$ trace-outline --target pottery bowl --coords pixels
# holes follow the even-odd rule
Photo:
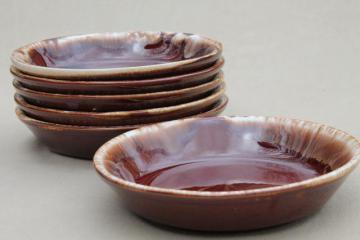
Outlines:
[[[33,133],[37,137],[39,141],[46,145],[51,151],[64,155],[86,159],[91,159],[96,151],[103,143],[116,136],[130,130],[140,127],[145,125],[130,125],[106,127],[97,126],[99,127],[64,125],[37,120],[25,115],[20,109],[16,109],[17,116]],[[196,115],[198,117],[207,117],[219,115],[224,109],[227,103],[227,99],[225,96],[210,108]]]
[[[187,103],[166,107],[155,108],[142,110],[103,112],[90,112],[68,111],[39,107],[28,103],[19,95],[15,95],[15,100],[19,108],[23,111],[30,117],[40,120],[53,123],[72,125],[93,126],[106,126],[129,125],[151,123],[163,121],[167,121],[186,117],[212,109],[223,97],[223,91],[219,91],[214,94],[199,100]]]
[[[196,70],[208,67],[216,61],[221,55],[222,47],[219,42],[198,35],[185,33],[163,32],[139,32],[107,33],[100,33],[62,37],[45,40],[29,44],[14,51],[11,57],[14,66],[21,71],[31,75],[54,78],[67,79],[79,79],[83,78],[87,79],[112,78],[149,78],[157,76],[172,75]]]
[[[28,89],[24,87],[18,82],[14,81],[13,84],[17,94],[21,95],[28,103],[41,107],[58,109],[72,111],[102,112],[111,111],[123,111],[156,108],[171,106],[203,99],[224,91],[225,85],[224,87],[223,75],[220,73],[215,79],[209,82],[196,86],[178,90],[160,92],[132,94],[110,95],[79,95],[61,94],[42,92]]]
[[[59,79],[54,79],[29,75],[22,72],[13,67],[10,70],[13,75],[15,80],[19,82],[26,88],[42,92],[69,94],[122,94],[145,93],[164,91],[178,90],[184,88],[191,87],[211,81],[220,70],[224,63],[224,59],[220,58],[215,64],[205,69],[200,70],[188,73],[171,76],[138,80],[119,80],[115,79],[109,80],[104,79],[99,81],[89,81],[86,79],[79,81]]]
[[[95,153],[94,162],[96,170],[119,194],[123,199],[122,203],[135,213],[151,221],[176,227],[196,230],[219,231],[252,230],[287,223],[312,214],[324,205],[359,162],[360,154],[360,143],[349,134],[325,125],[311,122],[274,117],[250,117],[225,117],[177,120],[153,125],[130,131],[107,142]]]

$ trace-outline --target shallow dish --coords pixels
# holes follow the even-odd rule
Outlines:
[[[45,40],[29,44],[14,51],[11,57],[14,66],[20,70],[31,75],[65,79],[94,78],[122,78],[138,78],[187,72],[207,67],[216,61],[220,56],[223,48],[219,42],[197,35],[185,33],[163,32],[139,32],[109,33],[100,33],[62,37]]]
[[[21,83],[25,87],[32,90],[53,93],[78,94],[123,94],[144,93],[164,91],[175,90],[194,86],[211,81],[220,70],[224,63],[224,59],[222,57],[213,65],[208,68],[193,72],[172,76],[139,80],[116,80],[118,79],[108,80],[104,79],[100,81],[94,81],[94,79],[85,79],[80,81],[45,78],[28,75],[19,71],[15,67],[11,67],[10,71],[14,76],[15,80]]]
[[[60,94],[41,92],[25,88],[19,83],[15,81],[13,83],[17,93],[27,100],[26,101],[34,105],[41,107],[72,111],[102,112],[109,111],[120,111],[137,110],[155,108],[159,108],[171,106],[203,99],[212,96],[224,91],[224,86],[223,75],[220,73],[215,79],[207,83],[196,86],[178,90],[160,92],[136,94],[108,95],[80,95]]]
[[[140,127],[145,125],[130,125],[124,126],[102,127],[77,126],[56,124],[37,120],[27,116],[18,108],[16,111],[17,116],[33,133],[36,137],[52,151],[64,155],[86,159],[91,159],[96,150],[105,142],[118,135],[127,131]],[[208,110],[195,115],[199,117],[206,117],[219,115],[225,108],[228,100],[225,96],[216,103]]]
[[[360,143],[348,134],[325,125],[304,121],[273,117],[225,117],[179,120],[153,125],[128,132],[105,143],[95,154],[94,163],[97,171],[121,196],[125,205],[136,214],[154,222],[187,229],[214,231],[250,230],[282,224],[299,219],[314,213],[323,206],[358,163],[360,156]]]
[[[218,92],[203,99],[192,102],[166,107],[156,108],[141,110],[126,111],[104,112],[89,112],[67,111],[53,109],[40,107],[28,103],[19,95],[15,95],[15,100],[19,108],[26,113],[29,117],[48,122],[71,125],[96,126],[107,126],[143,124],[163,121],[167,121],[190,116],[196,114],[206,111],[212,108],[212,106],[222,98],[224,92],[223,90]]]

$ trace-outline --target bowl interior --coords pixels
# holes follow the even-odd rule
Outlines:
[[[252,117],[230,117],[198,119],[182,120],[160,124],[132,131],[110,141],[99,150],[95,157],[95,166],[100,161],[107,173],[113,178],[148,186],[173,189],[204,191],[223,191],[244,190],[279,186],[311,179],[335,170],[345,165],[353,158],[355,149],[359,151],[358,143],[345,133],[323,125],[308,122],[278,118]]]
[[[111,33],[83,35],[50,39],[34,43],[19,49],[15,51],[14,56],[18,61],[28,64],[44,67],[71,69],[98,69],[111,68],[134,67],[161,64],[200,57],[214,54],[220,51],[220,46],[213,41],[209,39],[192,34],[178,33],[154,32],[130,32],[128,33]]]

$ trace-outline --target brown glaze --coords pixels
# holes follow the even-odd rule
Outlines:
[[[193,87],[177,90],[161,92],[137,94],[111,95],[79,95],[57,94],[36,91],[25,88],[18,82],[14,81],[14,86],[16,90],[17,94],[21,95],[27,102],[33,105],[41,107],[72,111],[102,112],[111,111],[120,111],[137,110],[164,107],[187,103],[216,95],[224,91],[223,75],[221,74],[213,80],[207,83]]]
[[[37,120],[27,116],[19,109],[17,109],[16,113],[18,117],[33,133],[36,137],[52,151],[60,154],[79,158],[90,159],[92,158],[95,152],[103,143],[116,136],[127,131],[140,127],[145,125],[130,125],[107,127],[94,127],[84,126],[62,125]],[[219,101],[211,106],[213,107],[194,116],[201,117],[206,117],[219,115],[225,108],[228,100],[225,96]]]
[[[140,124],[172,120],[189,116],[203,112],[213,108],[213,105],[217,103],[223,96],[223,92],[222,91],[203,99],[188,103],[166,107],[157,108],[142,110],[126,111],[106,112],[102,113],[86,112],[66,111],[39,107],[29,104],[19,95],[15,95],[15,100],[19,108],[29,116],[36,119],[48,122],[71,125],[94,126],[112,126],[134,124]]]
[[[165,188],[202,191],[229,191],[244,190],[278,186],[301,181],[322,175],[330,171],[330,166],[315,159],[309,159],[286,149],[281,149],[281,146],[268,148],[267,145],[256,146],[256,143],[252,143],[255,147],[249,153],[243,149],[236,153],[228,153],[212,156],[207,155],[203,156],[189,156],[180,163],[170,164],[163,166],[157,166],[147,172],[143,172],[139,175],[134,176],[134,181],[139,184]],[[139,153],[144,157],[149,158],[149,153],[145,150]],[[119,170],[120,173],[124,170]]]
[[[132,78],[157,76],[168,74],[175,74],[203,68],[215,62],[221,54],[222,48],[221,44],[213,40],[193,34],[165,32],[142,32],[115,33],[102,33],[54,38],[33,43],[25,46],[14,51],[12,55],[12,60],[15,67],[29,74],[39,76],[46,76],[54,78],[65,78],[69,79],[89,77],[95,78],[112,77],[132,77]]]
[[[51,93],[76,94],[121,94],[144,93],[175,90],[191,87],[211,81],[220,70],[224,63],[224,59],[221,58],[213,65],[208,68],[202,70],[189,73],[166,77],[141,80],[119,80],[115,79],[111,80],[94,81],[90,78],[83,81],[65,80],[44,78],[28,75],[19,71],[15,67],[11,67],[10,71],[14,76],[15,80],[21,83],[25,87],[29,89],[39,91]]]
[[[138,215],[155,222],[177,227],[197,230],[220,231],[248,230],[272,226],[289,222],[310,215],[323,206],[340,185],[344,179],[358,164],[360,157],[360,143],[349,135],[339,130],[320,124],[304,121],[272,117],[253,117],[226,117],[179,120],[153,125],[128,132],[109,141],[98,150],[94,158],[95,169],[121,195],[126,206]]]

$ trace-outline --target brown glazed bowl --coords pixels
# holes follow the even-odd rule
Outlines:
[[[224,59],[220,58],[216,63],[208,68],[193,72],[172,76],[139,80],[118,80],[114,79],[112,80],[90,81],[85,80],[79,81],[54,79],[41,77],[32,76],[21,72],[12,66],[10,70],[13,75],[15,80],[21,83],[26,88],[42,92],[70,94],[123,94],[144,93],[164,91],[177,90],[202,84],[211,81],[220,70],[224,63]]]
[[[87,79],[112,78],[139,78],[170,75],[192,71],[208,67],[212,64],[221,56],[222,46],[219,42],[197,35],[185,33],[163,32],[140,32],[106,33],[100,33],[62,37],[45,40],[29,44],[14,51],[11,57],[14,66],[21,71],[31,75],[63,79],[79,79],[83,78]]]
[[[274,117],[250,117],[225,117],[179,120],[153,125],[128,132],[105,143],[94,155],[94,163],[97,171],[123,199],[123,203],[136,214],[154,222],[187,229],[213,231],[229,231],[258,229],[286,223],[311,215],[324,205],[359,162],[360,156],[360,143],[354,138],[346,133],[325,125],[311,122]],[[241,155],[231,158],[242,152],[250,154],[254,151],[266,151],[262,148],[269,148],[269,153],[283,149],[299,157],[309,157],[319,166],[323,164],[329,165],[333,171],[305,180],[292,182],[288,184],[231,191],[183,190],[183,188],[170,188],[162,186],[166,183],[171,185],[179,183],[196,187],[201,179],[215,185],[224,172],[220,171],[223,161],[232,161],[239,164],[245,159]],[[244,166],[238,179],[245,179],[250,169]],[[270,169],[279,169],[272,164],[272,157],[264,161]],[[289,166],[284,165],[283,171],[292,171],[292,162]],[[297,175],[285,174],[283,178],[296,179]],[[270,174],[261,177],[271,179],[275,176]],[[199,164],[197,169],[189,168],[192,164]],[[254,170],[261,173],[263,164]],[[233,175],[239,172],[230,170]],[[203,161],[197,162],[197,158]],[[255,157],[253,161],[258,162]]]
[[[96,151],[103,143],[116,136],[127,131],[140,127],[145,125],[130,125],[124,126],[102,127],[77,126],[56,124],[37,120],[26,116],[20,109],[16,109],[16,113],[18,118],[32,131],[35,136],[53,152],[68,156],[77,157],[75,158],[91,159]],[[197,115],[199,117],[207,117],[219,115],[224,109],[227,103],[227,98],[224,96],[221,100],[214,104],[212,108]]]
[[[224,91],[224,85],[223,76],[221,73],[212,81],[196,86],[178,90],[160,92],[133,94],[111,95],[78,95],[60,94],[41,92],[25,88],[18,82],[14,81],[13,83],[17,94],[21,95],[24,99],[31,104],[42,107],[73,111],[101,112],[110,111],[120,111],[137,110],[155,108],[166,107],[203,99]]]
[[[67,111],[53,109],[40,107],[28,103],[19,95],[15,95],[15,100],[19,108],[28,116],[35,119],[53,123],[72,125],[95,126],[108,126],[141,124],[172,120],[186,117],[206,111],[213,108],[213,105],[217,103],[222,97],[225,91],[221,90],[205,98],[192,102],[166,107],[156,108],[141,110],[126,111],[104,112],[89,112]]]

